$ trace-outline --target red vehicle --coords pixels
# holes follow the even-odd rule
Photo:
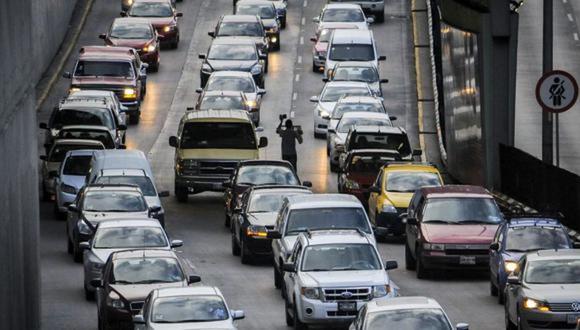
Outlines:
[[[340,173],[338,177],[338,192],[353,195],[359,199],[363,205],[368,206],[369,188],[375,180],[380,169],[388,162],[400,160],[400,156],[398,152],[394,150],[381,150],[360,149],[349,152],[346,156],[344,162],[340,167]]]
[[[105,41],[105,45],[110,46],[115,46],[128,47],[136,49],[142,61],[148,64],[151,71],[158,71],[160,60],[160,48],[159,39],[160,37],[149,21],[148,19],[134,18],[116,18],[111,25],[107,33],[101,34],[98,36]]]
[[[400,215],[406,223],[406,238],[405,254],[406,268],[410,270],[416,269],[417,278],[424,278],[429,270],[438,269],[466,269],[489,270],[489,247],[499,226],[504,220],[502,215],[491,194],[483,187],[464,185],[447,185],[438,187],[425,187],[416,191],[409,205],[408,212]]]
[[[147,18],[162,38],[162,44],[167,44],[171,46],[171,48],[177,48],[180,40],[178,22],[178,18],[182,17],[182,13],[176,11],[170,0],[134,0],[134,2],[127,12],[121,12],[121,16]]]

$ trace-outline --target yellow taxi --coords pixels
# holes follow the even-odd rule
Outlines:
[[[405,229],[404,225],[399,217],[400,214],[406,212],[415,191],[421,187],[432,186],[440,186],[444,184],[440,173],[435,165],[424,163],[393,163],[383,166],[380,170],[374,183],[369,189],[370,195],[369,194],[368,207],[370,220],[379,236],[384,236],[388,234],[397,235],[402,235]]]

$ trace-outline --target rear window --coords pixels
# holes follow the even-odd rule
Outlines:
[[[58,128],[64,126],[82,125],[95,126],[104,126],[112,129],[114,125],[113,120],[107,110],[99,109],[83,110],[65,109],[56,112],[53,118],[52,127]]]
[[[64,165],[63,170],[63,175],[86,176],[90,168],[90,163],[93,156],[87,155],[89,156],[72,156],[68,158]]]
[[[379,103],[342,103],[337,105],[332,114],[332,119],[341,119],[344,113],[353,112],[366,112],[385,113],[384,107]]]
[[[137,185],[141,190],[144,196],[157,196],[156,192],[152,182],[148,177],[144,176],[100,176],[96,181],[96,183],[107,184],[124,184]]]
[[[374,49],[372,45],[368,44],[335,44],[333,43],[330,49],[330,53],[329,58],[335,61],[371,61],[375,60]]]
[[[257,145],[254,130],[251,123],[227,123],[191,122],[185,124],[181,135],[180,148],[185,149],[256,149]]]
[[[525,252],[534,250],[557,249],[566,249],[570,247],[567,234],[562,227],[549,227],[535,226],[531,227],[517,226],[508,229],[506,240],[506,250],[517,252]]]
[[[223,91],[238,91],[248,93],[254,93],[256,92],[254,84],[252,78],[220,77],[213,77],[207,82],[206,90],[211,91],[216,91],[214,90]]]
[[[61,162],[63,161],[65,157],[67,152],[72,150],[87,149],[93,149],[94,147],[95,146],[77,145],[70,144],[72,145],[65,144],[61,144],[59,145],[55,145],[52,149],[49,156],[49,161],[52,162]]]
[[[407,136],[402,134],[368,134],[358,134],[350,140],[349,150],[360,149],[386,149],[398,151],[401,156],[405,156],[411,154],[411,148]]]
[[[133,68],[130,62],[116,61],[78,61],[75,71],[75,76],[88,77],[133,77],[134,73]]]
[[[436,173],[426,172],[418,172],[414,171],[410,172],[396,171],[398,172],[387,173],[386,190],[390,192],[414,193],[419,188],[430,186],[441,186],[442,184],[439,177]]]

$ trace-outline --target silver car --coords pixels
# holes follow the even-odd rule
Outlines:
[[[345,62],[338,62],[331,71],[328,76],[328,78],[323,81],[358,81],[368,83],[373,91],[374,95],[382,97],[383,96],[382,87],[382,83],[387,83],[389,79],[381,79],[377,68],[373,63],[367,62],[355,62],[347,61]]]
[[[82,149],[80,150],[74,150],[67,152],[55,180],[55,211],[59,217],[66,214],[68,205],[74,202],[77,194],[84,185],[86,176],[88,173],[90,167],[90,163],[94,150]]]
[[[505,292],[505,313],[506,329],[576,329],[580,321],[580,250],[569,249],[565,250],[544,250],[528,253],[521,258],[515,271],[508,277]]]
[[[243,92],[247,99],[247,101],[252,113],[257,113],[259,117],[263,96],[266,94],[266,90],[258,87],[253,78],[251,73],[239,71],[218,71],[212,73],[204,89],[199,88],[195,91],[200,94],[205,91],[230,91]]]

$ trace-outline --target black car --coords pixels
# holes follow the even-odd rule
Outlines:
[[[234,209],[234,213],[232,217],[231,229],[232,237],[231,239],[232,253],[235,256],[241,255],[241,262],[244,264],[251,262],[255,257],[272,255],[272,250],[271,239],[267,237],[268,230],[273,230],[278,213],[283,201],[284,197],[291,195],[302,194],[312,194],[308,188],[303,186],[267,185],[251,187],[243,194],[238,206]]]
[[[102,279],[92,280],[90,284],[97,289],[96,294],[98,313],[98,329],[134,329],[133,316],[139,313],[144,304],[145,299],[153,289],[177,287],[184,287],[200,281],[200,277],[195,275],[187,276],[184,267],[173,250],[129,250],[112,253],[105,265]]]
[[[271,48],[272,50],[280,50],[280,25],[276,8],[273,2],[261,0],[242,0],[237,2],[235,9],[235,15],[252,15],[260,17],[267,34]]]
[[[239,162],[229,181],[224,182],[225,194],[224,192],[225,202],[225,225],[229,227],[231,217],[239,199],[248,188],[259,185],[283,185],[300,186],[301,183],[294,169],[290,163],[286,161],[266,160],[249,160]],[[310,188],[311,182],[306,181],[302,184]]]
[[[258,48],[263,54],[267,54],[269,51],[269,38],[267,37],[265,29],[260,18],[255,15],[225,15],[220,17],[214,30],[207,33],[213,38],[220,37],[236,37],[251,40],[255,42]]]
[[[217,71],[239,71],[250,72],[256,83],[263,89],[265,85],[264,73],[265,75],[265,62],[268,56],[257,49],[255,42],[233,37],[221,37],[213,40],[208,50],[208,54],[199,54],[199,58],[204,60],[201,67],[200,74],[201,86],[204,87],[211,73]]]

